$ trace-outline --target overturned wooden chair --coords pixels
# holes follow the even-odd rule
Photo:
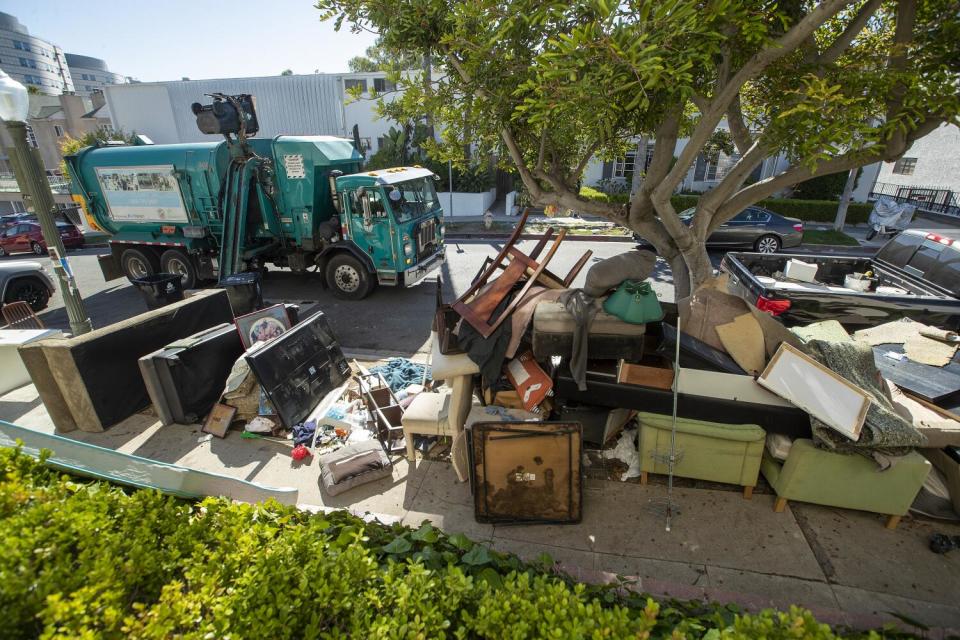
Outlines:
[[[540,284],[549,288],[558,289],[569,288],[573,281],[583,268],[594,252],[588,249],[578,260],[563,279],[546,268],[535,277]],[[527,256],[532,259],[536,260],[556,231],[550,226],[539,239],[533,250]],[[521,238],[529,213],[529,209],[525,209],[510,239],[507,244],[514,244]],[[487,257],[472,282],[475,283],[496,260],[493,258]],[[496,268],[502,269],[506,266],[501,262]],[[527,276],[532,276],[532,270],[528,270]],[[557,243],[563,240],[558,238]]]
[[[3,305],[2,314],[8,329],[44,329],[45,325],[35,313],[30,305],[24,301],[18,301]]]
[[[485,338],[490,336],[512,313],[526,293],[543,273],[565,237],[566,231],[561,229],[542,260],[539,256],[552,233],[542,239],[535,251],[536,259],[521,252],[515,245],[519,239],[527,216],[525,212],[512,235],[495,258],[491,260],[466,291],[451,307],[456,312]],[[522,287],[504,309],[497,313],[497,309],[505,298],[526,278]],[[497,278],[492,278],[497,271],[502,271]]]

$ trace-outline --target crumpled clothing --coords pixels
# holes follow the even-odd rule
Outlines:
[[[405,358],[392,358],[385,364],[373,368],[369,371],[375,374],[379,373],[385,380],[390,388],[395,394],[413,384],[422,384],[424,380],[424,372],[426,371],[425,381],[431,381],[430,368],[426,365],[413,362]]]
[[[559,299],[566,309],[573,317],[577,327],[572,336],[572,351],[569,365],[572,377],[581,391],[587,391],[586,378],[589,335],[592,322],[600,307],[598,301],[587,294],[581,289],[573,289],[565,292]]]
[[[311,420],[294,426],[292,430],[293,440],[295,445],[303,445],[308,446],[312,443],[317,427],[316,421]]]

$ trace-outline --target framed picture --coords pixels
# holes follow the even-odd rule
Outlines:
[[[234,407],[220,403],[213,407],[202,428],[202,431],[216,436],[223,439],[226,435],[237,409]]]
[[[285,307],[281,304],[277,304],[236,318],[235,322],[245,349],[249,349],[254,343],[259,341],[266,342],[286,332],[291,326]]]

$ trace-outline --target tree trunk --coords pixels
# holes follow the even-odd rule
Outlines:
[[[632,197],[636,195],[642,185],[645,174],[645,169],[647,150],[648,145],[646,136],[642,136],[638,142],[635,153],[634,169],[632,175],[631,188],[630,192]]]
[[[859,170],[859,166],[850,170],[844,189],[842,193],[834,224],[834,229],[838,231],[843,231],[845,224],[846,215]]]
[[[689,295],[700,286],[707,282],[713,275],[713,267],[708,254],[702,243],[698,243],[686,252],[681,251],[677,258],[671,261],[675,291],[675,299],[678,300]]]

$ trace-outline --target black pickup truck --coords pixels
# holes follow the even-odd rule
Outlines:
[[[893,238],[871,258],[849,256],[772,254],[730,252],[723,258],[720,269],[730,275],[730,291],[753,305],[778,317],[789,327],[833,318],[851,328],[863,328],[906,317],[931,325],[956,330],[960,325],[960,230],[923,231],[910,229]],[[792,280],[783,275],[790,259],[818,265],[814,283]],[[846,277],[855,273],[868,274],[865,291],[846,287]]]

